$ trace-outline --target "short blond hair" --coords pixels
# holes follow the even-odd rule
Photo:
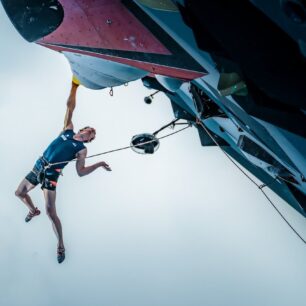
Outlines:
[[[95,134],[96,136],[96,130],[93,128],[89,126],[85,126],[87,127],[84,127],[78,131],[81,132],[87,129],[91,129]],[[85,143],[88,143],[95,139],[95,135],[92,139],[86,141],[82,141]]]

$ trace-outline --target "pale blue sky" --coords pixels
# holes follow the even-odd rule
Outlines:
[[[62,128],[71,75],[68,63],[61,55],[25,41],[16,33],[0,5],[0,86],[1,90],[0,103],[1,146],[0,155],[2,163],[1,188],[0,237],[2,249],[0,256],[0,305],[63,306],[103,305],[112,306],[253,306],[264,305],[271,306],[304,305],[304,293],[306,282],[306,248],[275,212],[259,191],[228,162],[216,148],[204,148],[200,146],[197,131],[193,128],[162,141],[159,150],[153,156],[141,156],[129,150],[102,157],[114,168],[111,173],[101,170],[81,179],[77,176],[73,165],[67,166],[58,186],[57,208],[63,224],[67,253],[66,261],[60,266],[56,261],[56,240],[45,212],[28,224],[23,221],[27,210],[13,194],[22,178],[30,171],[35,160]],[[97,139],[87,147],[90,154],[128,145],[132,136],[144,132],[152,132],[173,119],[170,103],[160,94],[149,107],[142,98],[149,93],[140,82],[135,82],[126,87],[115,88],[114,97],[109,97],[108,90],[92,91],[80,87],[77,106],[73,120],[76,128],[92,124],[97,130]],[[301,234],[306,237],[305,219],[298,214],[270,191],[272,198]],[[43,210],[44,204],[41,191],[38,187],[31,194],[36,205]]]

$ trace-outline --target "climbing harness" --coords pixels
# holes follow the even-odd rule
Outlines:
[[[41,184],[43,184],[45,180],[46,173],[46,169],[47,169],[49,164],[42,155],[38,160],[38,162],[37,160],[38,166],[34,167],[35,168],[31,171],[36,175],[36,180]]]
[[[63,169],[57,169],[51,168],[52,164],[47,161],[42,155],[37,161],[34,168],[31,171],[35,174],[37,182],[42,185],[42,189],[44,187],[52,187],[56,186],[57,180],[59,176],[59,175],[63,175],[62,170]]]

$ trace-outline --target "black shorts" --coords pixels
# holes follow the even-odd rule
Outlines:
[[[45,170],[41,167],[36,165],[38,164],[36,163],[32,171],[31,170],[25,178],[34,186],[41,184],[41,189],[54,190],[56,189],[57,183],[59,176],[61,173],[61,169],[47,169]]]

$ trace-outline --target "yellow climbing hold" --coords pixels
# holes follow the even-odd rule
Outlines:
[[[81,84],[80,81],[76,78],[77,77],[73,75],[73,77],[72,82],[76,84],[76,85],[80,85]]]

